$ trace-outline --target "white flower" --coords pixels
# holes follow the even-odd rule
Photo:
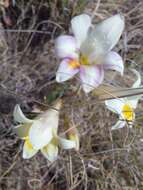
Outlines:
[[[129,127],[132,127],[132,125],[135,119],[135,111],[134,111],[136,108],[139,100],[141,96],[134,96],[132,97],[128,97],[115,99],[107,100],[105,102],[105,106],[106,104],[107,108],[113,112],[118,114],[119,116],[119,120],[113,127],[112,125],[112,130],[115,129],[123,128],[127,123]],[[132,88],[138,88],[141,84],[141,77],[139,73],[135,70],[132,70],[137,76],[138,79],[137,80],[132,86]]]
[[[94,88],[99,86],[102,82],[104,78],[104,70],[110,69],[115,70],[123,74],[124,67],[122,59],[120,55],[113,51],[111,51],[118,41],[123,31],[124,27],[124,20],[122,16],[118,14],[107,19],[100,23],[94,27],[92,27],[91,20],[90,16],[86,15],[87,14],[83,14],[73,18],[71,21],[71,25],[74,36],[64,35],[57,38],[55,45],[56,53],[58,57],[62,59],[61,63],[56,74],[56,78],[57,82],[63,82],[72,78],[75,74],[79,73],[80,79],[82,83],[83,90],[87,93],[94,89]]]
[[[16,122],[21,123],[13,129],[19,137],[23,139],[24,139],[23,154],[23,158],[27,159],[32,157],[33,156],[40,150],[47,159],[52,162],[53,161],[57,159],[58,153],[58,146],[61,145],[63,149],[65,147],[63,146],[68,146],[68,149],[75,148],[76,146],[75,142],[73,141],[61,138],[62,137],[57,136],[58,125],[59,121],[59,111],[61,107],[61,100],[54,104],[54,109],[50,109],[41,114],[33,120],[26,118],[25,116],[18,105],[16,105],[14,111],[13,115]],[[65,141],[63,144],[64,139]]]

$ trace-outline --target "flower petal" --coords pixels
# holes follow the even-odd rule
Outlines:
[[[17,104],[14,109],[13,116],[15,121],[21,123],[30,123],[34,121],[32,120],[31,120],[27,118],[26,118],[21,109],[19,105]]]
[[[79,151],[77,150],[79,150],[79,145],[80,147],[79,142],[79,138],[78,134],[69,134],[68,137],[68,139],[75,142],[76,144],[75,150]]]
[[[23,157],[24,159],[28,159],[34,156],[34,155],[39,151],[34,149],[29,141],[30,140],[26,140],[24,144],[23,151]]]
[[[52,133],[52,124],[49,123],[48,126],[46,121],[44,124],[44,122],[37,120],[38,121],[34,121],[30,129],[29,134],[29,138],[32,145],[35,149],[40,149],[42,148],[50,142],[53,136]]]
[[[139,101],[140,98],[141,100],[142,95],[137,96],[129,97],[128,96],[128,101],[130,106],[134,109],[138,108],[137,107],[137,105]]]
[[[91,91],[95,88],[99,86],[102,82],[104,78],[104,71],[102,67],[97,65],[95,66],[81,66],[80,71],[80,77],[82,84],[83,90],[87,93],[89,93]]]
[[[77,46],[75,38],[72,36],[65,35],[58,37],[55,42],[55,50],[57,55],[61,58],[78,58],[77,49],[78,49]]]
[[[23,138],[28,136],[29,130],[31,126],[31,123],[27,123],[25,124],[19,125],[14,127],[13,130],[18,136],[19,138]]]
[[[50,109],[44,113],[39,117],[40,119],[34,121],[30,129],[29,134],[29,138],[31,143],[35,149],[40,149],[47,145],[51,140],[53,136],[53,131],[56,130],[57,130],[59,121],[59,111],[52,109]]]
[[[94,61],[100,59],[105,55],[115,46],[119,39],[123,31],[124,27],[124,21],[123,17],[119,14],[116,15],[111,17],[105,20],[98,24],[91,30],[90,31],[87,38],[81,48],[81,52],[85,55],[89,57],[90,57],[90,61]]]
[[[72,140],[70,140],[63,138],[59,137],[58,139],[59,141],[59,145],[64,149],[69,149],[76,148],[76,142]]]
[[[104,69],[109,69],[117,71],[121,73],[122,76],[123,74],[124,68],[124,64],[121,56],[117,53],[113,51],[109,52],[105,58],[104,64],[103,65]]]
[[[129,102],[129,104],[130,104],[132,108],[136,109],[139,99],[143,96],[141,95],[137,96],[129,97],[127,98]],[[140,87],[141,83],[141,76],[139,72],[134,69],[130,69],[136,74],[137,78],[137,80],[133,83],[132,88],[136,88]]]
[[[112,126],[111,130],[113,130],[117,129],[122,128],[126,125],[126,121],[120,121],[120,120],[113,126]]]
[[[116,15],[115,15],[103,21],[96,26],[95,27],[94,31],[95,35],[96,38],[96,35],[103,44],[102,44],[105,48],[106,49],[110,50],[116,45],[119,40],[124,29],[124,19],[122,15],[118,14]]]
[[[133,73],[137,76],[137,80],[133,83],[132,88],[136,88],[140,87],[141,83],[141,77],[140,73],[136,70],[134,69],[130,69],[133,71],[131,72],[135,72]]]
[[[122,109],[124,104],[124,99],[120,99],[122,98],[118,99],[115,99],[107,100],[106,99],[105,104],[109,110],[115,113],[120,115],[122,113]]]
[[[82,15],[76,16],[71,20],[72,30],[74,34],[77,41],[79,48],[80,46],[84,41],[85,40],[89,29],[91,25],[91,17],[89,15],[85,14],[80,14]]]
[[[74,63],[74,60],[66,59],[64,59],[61,63],[56,74],[56,81],[60,83],[61,82],[63,82],[70,79],[71,78],[77,73],[79,72],[79,68],[77,67],[79,67],[78,62],[75,61],[75,65],[73,64],[69,64],[73,61]],[[77,66],[76,68],[76,64],[77,62]]]
[[[45,157],[46,158],[51,162],[53,162],[57,159],[58,155],[58,147],[55,145],[51,143],[50,143],[42,149],[41,150],[42,153]]]

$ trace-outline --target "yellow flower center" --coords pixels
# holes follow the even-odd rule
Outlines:
[[[87,56],[81,55],[79,61],[75,59],[71,59],[69,62],[70,67],[73,69],[79,68],[81,64],[82,65],[90,65],[90,64],[89,60]]]
[[[122,109],[122,113],[125,120],[132,121],[133,121],[134,117],[134,111],[132,107],[128,104],[125,104]]]
[[[73,59],[69,61],[69,64],[71,68],[75,69],[80,67],[80,62],[79,64],[78,60]]]
[[[80,61],[81,65],[89,65],[90,64],[89,61],[88,57],[83,55],[80,56]]]

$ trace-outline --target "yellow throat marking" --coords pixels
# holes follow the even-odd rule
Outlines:
[[[80,67],[80,62],[79,64],[78,60],[73,59],[69,61],[69,64],[71,68],[75,69]]]
[[[80,61],[81,65],[89,65],[89,60],[87,56],[81,55],[80,57]]]
[[[70,67],[73,69],[79,68],[81,64],[82,65],[90,65],[89,60],[87,56],[82,55],[81,54],[80,59],[79,61],[75,59],[70,60],[69,63]]]
[[[122,109],[122,113],[125,120],[132,121],[133,121],[134,117],[134,111],[132,107],[128,104],[125,104]]]

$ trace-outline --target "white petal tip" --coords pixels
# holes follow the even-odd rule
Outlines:
[[[13,116],[15,121],[19,123],[30,123],[33,121],[27,118],[26,117],[23,113],[19,105],[17,104],[14,108]]]
[[[120,14],[117,14],[111,17],[111,18],[119,20],[118,21],[118,22],[122,22],[123,26],[124,25],[125,19],[123,15],[124,14],[118,13]]]
[[[91,17],[89,15],[85,14],[80,14],[82,15],[75,16],[71,21],[72,29],[74,34],[77,41],[78,47],[80,47],[82,43],[83,43],[86,38],[88,31],[91,25]]]
[[[122,77],[124,70],[124,63],[122,57],[117,53],[113,51],[112,51],[108,53],[105,58],[105,63],[103,65],[106,70],[111,69],[109,70],[114,70],[120,73]]]
[[[57,73],[56,76],[56,81],[59,83],[61,83],[65,81],[61,74]]]

